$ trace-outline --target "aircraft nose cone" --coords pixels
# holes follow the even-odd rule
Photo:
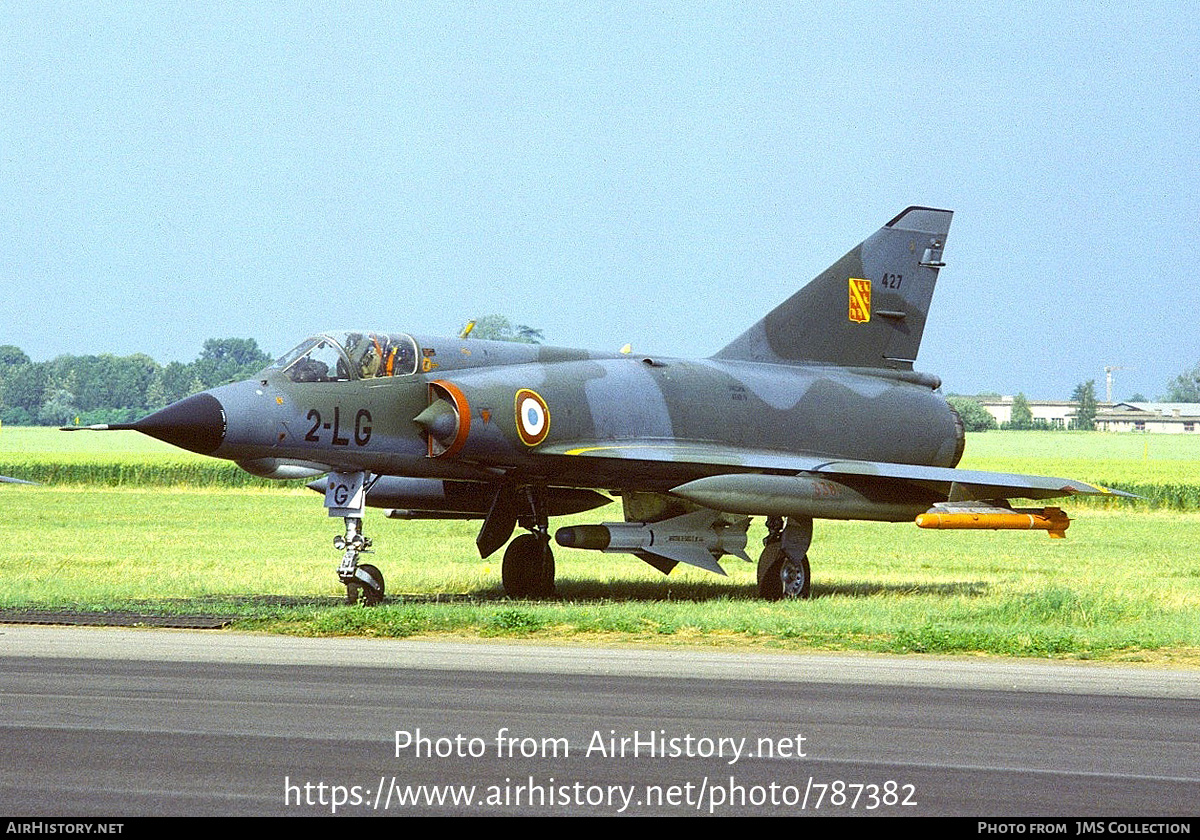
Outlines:
[[[215,451],[223,442],[226,429],[226,418],[223,406],[215,397],[206,392],[187,397],[143,418],[131,425],[138,431],[184,449],[207,455]]]

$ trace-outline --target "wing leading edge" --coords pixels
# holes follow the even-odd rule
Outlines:
[[[1019,498],[1042,499],[1076,495],[1130,497],[1135,495],[1073,479],[894,463],[830,458],[813,454],[798,454],[730,447],[717,444],[647,440],[637,441],[579,443],[542,449],[542,454],[604,459],[623,463],[670,464],[705,471],[716,477],[713,467],[730,467],[735,473],[785,473],[847,480],[855,484],[865,482],[879,488],[882,483],[895,485],[897,498],[909,497],[907,490],[918,489],[941,496],[947,501],[990,500]]]

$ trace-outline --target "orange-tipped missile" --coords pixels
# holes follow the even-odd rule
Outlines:
[[[1045,530],[1051,538],[1065,538],[1065,532],[1071,521],[1057,506],[1042,509],[1022,509],[984,508],[973,510],[942,510],[934,509],[917,516],[916,523],[921,528],[938,529]]]

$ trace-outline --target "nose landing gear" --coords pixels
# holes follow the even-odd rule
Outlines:
[[[334,537],[334,548],[344,552],[337,573],[347,592],[347,603],[352,604],[377,605],[383,601],[385,586],[384,578],[378,568],[370,564],[358,564],[359,553],[369,552],[373,541],[361,532],[361,519],[356,517],[345,517],[346,535]]]
[[[371,552],[372,539],[362,533],[362,519],[365,508],[365,500],[370,474],[365,472],[347,473],[330,473],[326,488],[325,505],[330,515],[344,518],[345,533],[334,538],[334,548],[344,553],[337,571],[338,578],[346,588],[348,604],[377,605],[384,600],[385,580],[378,568],[370,564],[358,564],[359,554]]]

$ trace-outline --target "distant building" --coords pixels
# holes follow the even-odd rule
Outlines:
[[[1200,403],[1132,403],[1124,402],[1099,409],[1096,416],[1096,429],[1104,431],[1128,431],[1189,434],[1200,433]]]
[[[1174,403],[1122,402],[1114,404],[1098,402],[1095,423],[1096,430],[1119,432],[1136,431],[1140,432],[1200,434],[1200,403]],[[1028,400],[1034,422],[1041,420],[1052,426],[1069,428],[1078,408],[1076,401],[1052,401]],[[974,397],[1001,424],[1011,422],[1013,395],[996,398]]]
[[[1049,425],[1061,428],[1069,427],[1078,408],[1078,403],[1074,401],[1062,401],[1028,400],[1033,420],[1044,421]],[[997,398],[976,398],[996,420],[998,424],[1011,422],[1012,409],[1015,397],[1010,395]],[[1097,403],[1097,412],[1106,410],[1112,407],[1110,403]]]

